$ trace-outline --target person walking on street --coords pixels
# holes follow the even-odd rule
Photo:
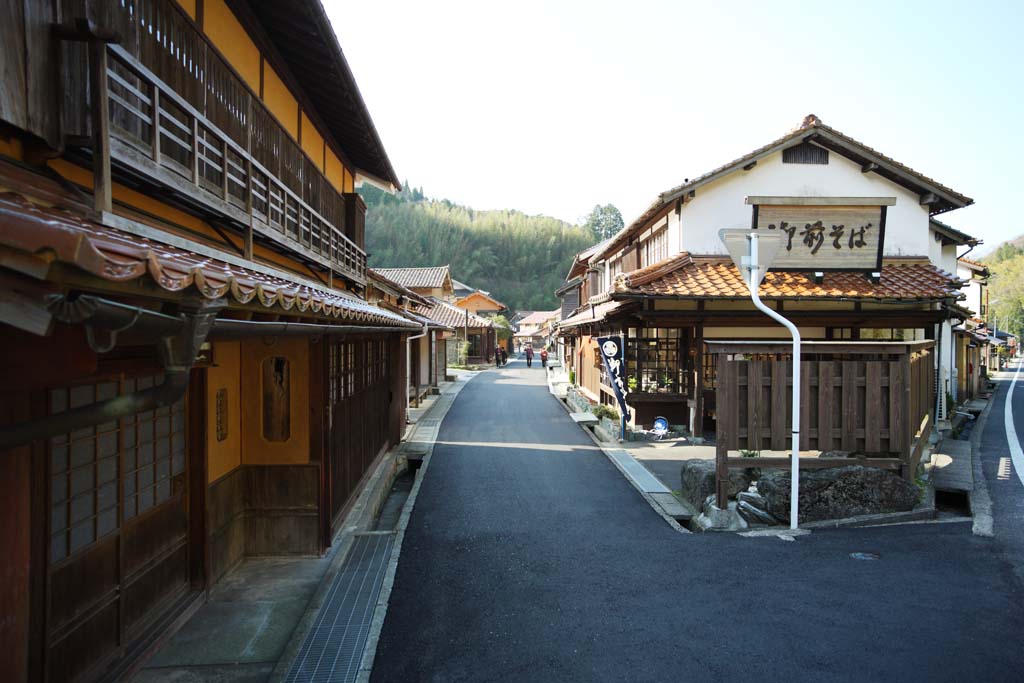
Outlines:
[[[527,364],[528,368],[532,366],[533,355],[533,351],[532,346],[527,346],[525,351]]]
[[[540,356],[542,364],[542,367],[546,369],[547,367],[548,356],[548,352],[546,348],[545,348],[540,351]]]
[[[501,365],[503,366],[507,365],[508,359],[508,355],[507,350],[503,347],[500,348],[501,358]]]
[[[501,347],[495,347],[494,354],[494,360],[497,368],[501,367]]]

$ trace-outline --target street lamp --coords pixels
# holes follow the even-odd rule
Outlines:
[[[719,233],[720,238],[727,248],[734,263],[744,278],[750,292],[752,301],[756,308],[787,328],[793,339],[792,361],[793,369],[791,449],[791,484],[790,529],[798,529],[799,457],[799,425],[801,380],[800,367],[800,333],[794,323],[763,303],[759,295],[759,287],[784,240],[782,232],[769,232],[760,230],[722,229]]]

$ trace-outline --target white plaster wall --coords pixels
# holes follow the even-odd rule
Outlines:
[[[419,384],[420,388],[430,385],[430,345],[427,337],[421,337],[417,342],[417,347],[413,353],[419,353]]]
[[[948,273],[956,273],[958,268],[957,253],[957,245],[948,245],[941,247],[941,260],[937,262],[932,261]]]
[[[933,256],[930,243],[929,216],[925,207],[920,206],[918,196],[874,173],[862,173],[860,166],[834,152],[830,152],[828,165],[802,164],[783,164],[781,151],[759,161],[751,171],[738,170],[710,184],[697,188],[695,198],[683,206],[680,249],[695,254],[726,254],[717,232],[723,228],[750,228],[752,207],[745,203],[746,196],[896,197],[896,204],[887,208],[884,254],[888,256],[930,256],[936,264],[939,253]]]
[[[670,256],[675,254],[681,251],[681,245],[680,220],[674,207],[668,214],[667,235],[667,251]]]
[[[958,277],[969,281],[967,286],[960,290],[968,298],[960,304],[972,311],[976,315],[980,316],[984,287],[976,280],[970,280],[971,270],[961,267],[957,269]]]

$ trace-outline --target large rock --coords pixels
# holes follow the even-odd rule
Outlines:
[[[799,521],[804,522],[843,518],[862,515],[908,511],[914,508],[920,498],[917,486],[888,471],[859,465],[800,472],[799,509]],[[790,518],[790,470],[765,470],[757,484],[758,492],[767,500],[767,512],[781,521],[788,522]]]
[[[741,517],[751,524],[775,525],[779,523],[773,516],[764,510],[759,508],[744,499],[737,502],[737,511]]]
[[[696,528],[700,531],[743,531],[750,527],[747,522],[739,513],[736,501],[730,501],[725,509],[718,508],[714,503],[714,498],[710,497],[705,502],[701,513],[696,520]]]
[[[715,493],[715,460],[688,460],[681,467],[681,497],[692,505],[697,510],[701,509],[706,498],[710,495]],[[744,491],[750,486],[750,478],[745,470],[730,470],[729,479],[727,488],[729,497],[735,497],[740,491]]]

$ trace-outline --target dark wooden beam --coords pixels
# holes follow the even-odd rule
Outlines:
[[[877,171],[879,167],[877,163],[872,162],[868,162],[863,165],[861,169],[862,173],[867,173]]]
[[[929,206],[938,203],[940,200],[938,196],[931,192],[921,195],[920,200],[920,205],[925,206]]]
[[[744,172],[745,171],[749,171],[753,169],[757,164],[757,160],[754,160],[748,164],[743,167]]]

